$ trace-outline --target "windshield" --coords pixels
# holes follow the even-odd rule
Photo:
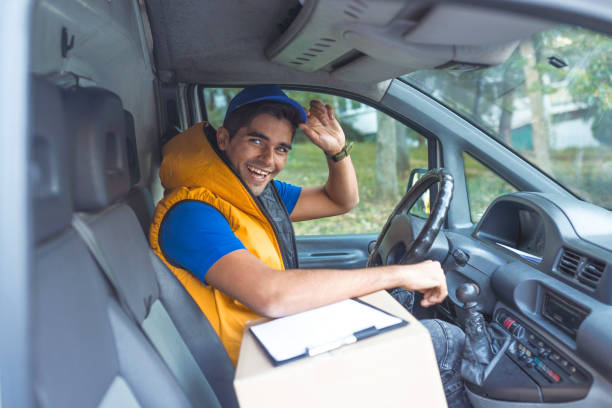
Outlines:
[[[510,147],[582,199],[607,208],[612,207],[612,38],[583,29],[569,26],[557,26],[522,42],[504,65],[476,71],[458,72],[437,70],[419,71],[406,75],[401,78],[455,111],[501,142]]]

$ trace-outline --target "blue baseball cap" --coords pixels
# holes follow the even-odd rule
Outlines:
[[[237,109],[252,103],[264,101],[273,101],[287,104],[295,108],[298,112],[300,116],[300,123],[305,123],[307,120],[307,113],[300,103],[288,97],[281,89],[278,85],[253,85],[245,88],[232,99],[227,110],[224,121],[226,120],[230,113],[231,113]]]

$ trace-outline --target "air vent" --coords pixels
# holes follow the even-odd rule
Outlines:
[[[577,275],[577,274],[581,259],[580,255],[572,251],[566,249],[563,252],[558,262],[557,269],[564,274],[573,277]]]
[[[347,7],[344,11],[344,14],[354,19],[361,19],[361,16],[366,8],[368,7],[368,5],[365,1],[361,0],[353,0]]]
[[[303,72],[314,72],[320,70],[329,72],[331,64],[357,48],[344,34],[345,29],[350,25],[354,31],[358,29],[364,32],[366,36],[372,36],[372,30],[378,33],[377,27],[383,27],[393,20],[405,7],[404,1],[397,0],[380,2],[374,2],[370,0],[318,0],[316,1],[302,1],[303,5],[295,17],[293,10],[281,25],[282,34],[266,47],[265,52],[266,57],[275,62],[286,65]],[[384,79],[398,76],[394,74],[378,73],[378,68],[364,68],[369,75],[387,75]],[[362,81],[361,75],[352,80]],[[359,66],[356,73],[365,70]],[[362,23],[356,26],[352,23]]]
[[[584,265],[578,277],[578,280],[585,285],[590,287],[596,289],[597,285],[599,281],[603,275],[605,267],[605,264],[599,261],[593,260],[588,260]]]
[[[299,56],[288,62],[294,65],[302,65],[309,62],[326,51],[329,48],[337,41],[330,38],[323,37],[318,39],[312,46],[305,51]]]
[[[556,267],[557,271],[577,282],[591,289],[596,289],[598,284],[604,273],[606,264],[604,262],[591,258],[568,249],[564,249],[558,262]]]

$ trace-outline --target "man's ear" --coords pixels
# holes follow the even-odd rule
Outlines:
[[[218,148],[223,151],[226,150],[229,145],[230,140],[230,136],[228,131],[225,127],[220,127],[217,131],[216,135]]]

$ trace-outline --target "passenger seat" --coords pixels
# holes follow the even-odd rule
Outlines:
[[[66,153],[67,143],[62,112],[62,101],[59,89],[39,78],[32,79],[33,118],[31,142],[30,182],[33,210],[33,232],[36,240],[32,278],[32,340],[34,381],[34,397],[39,407],[187,407],[192,406],[173,375],[138,327],[132,323],[117,302],[84,243],[71,227],[72,207],[68,165],[70,158]]]
[[[117,294],[128,314],[141,327],[173,373],[194,406],[214,406],[220,402],[223,407],[237,407],[238,403],[233,388],[234,368],[218,337],[197,305],[174,276],[156,256],[150,248],[137,218],[125,200],[131,185],[127,162],[125,123],[125,114],[119,98],[111,92],[97,88],[74,88],[64,95],[72,141],[74,206],[79,213],[76,226],[84,224],[91,233],[104,263],[108,265]]]

